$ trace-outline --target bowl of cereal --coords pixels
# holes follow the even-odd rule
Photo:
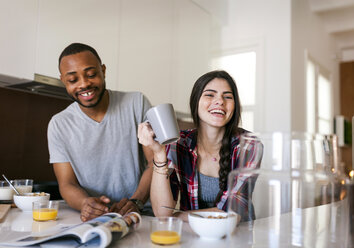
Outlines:
[[[40,192],[36,192],[34,193],[26,193],[19,195],[14,195],[13,197],[15,205],[23,211],[26,212],[31,212],[32,210],[32,203],[38,201],[48,201],[50,198],[50,194],[48,193]]]
[[[235,213],[217,212],[204,211],[206,212],[197,211],[198,215],[192,214],[188,214],[188,218],[189,224],[192,230],[202,238],[205,239],[220,239],[233,232],[236,226],[240,219],[239,215]]]

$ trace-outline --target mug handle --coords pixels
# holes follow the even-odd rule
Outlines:
[[[152,127],[149,121],[150,120],[145,120],[144,123],[148,123],[153,131],[154,133],[154,137],[153,137],[155,141],[156,141],[160,144],[161,144],[158,140],[156,136],[155,132]]]

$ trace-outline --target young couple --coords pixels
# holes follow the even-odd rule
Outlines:
[[[196,129],[181,131],[179,141],[165,147],[154,141],[154,134],[148,123],[144,123],[146,111],[152,106],[143,94],[136,92],[124,92],[107,90],[105,86],[106,69],[95,49],[85,44],[73,43],[65,48],[59,58],[60,77],[69,95],[75,102],[52,118],[48,127],[48,144],[50,156],[58,182],[61,195],[70,206],[80,211],[82,220],[86,221],[110,211],[122,214],[132,211],[142,211],[151,191],[150,198],[155,216],[172,215],[172,211],[162,208],[161,206],[175,207],[179,195],[180,199],[179,205],[182,210],[192,210],[208,209],[218,211],[226,211],[227,199],[227,178],[230,171],[238,167],[240,135],[245,131],[239,127],[241,108],[237,88],[232,78],[226,71],[213,71],[205,74],[196,81],[190,97],[190,107]],[[240,206],[239,212],[243,220],[254,219],[252,204],[248,200],[247,188],[242,183],[236,191]],[[257,167],[255,163],[249,162],[249,167]]]

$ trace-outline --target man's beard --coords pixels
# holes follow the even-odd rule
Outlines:
[[[99,96],[97,101],[95,101],[97,102],[90,105],[85,105],[78,99],[80,98],[76,98],[71,95],[69,95],[71,99],[72,99],[82,106],[83,107],[88,108],[92,108],[97,106],[101,101],[106,90],[105,82],[104,82],[102,90]],[[90,88],[83,89],[83,90],[87,90],[92,89],[92,87]]]

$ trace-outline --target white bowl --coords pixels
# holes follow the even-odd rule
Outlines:
[[[204,217],[199,217],[195,215],[188,214],[189,224],[193,231],[197,234],[204,239],[221,239],[229,233],[231,234],[234,230],[237,224],[240,219],[239,215],[235,213],[231,214],[220,212],[197,212],[197,214]],[[222,218],[215,218],[217,217],[224,217]]]
[[[35,195],[40,193],[41,192],[37,192],[35,193],[25,193],[21,195],[15,195],[13,196],[14,202],[18,208],[25,212],[32,211],[32,203],[36,201],[48,201],[50,198],[50,194],[46,193],[44,194],[46,195]]]

